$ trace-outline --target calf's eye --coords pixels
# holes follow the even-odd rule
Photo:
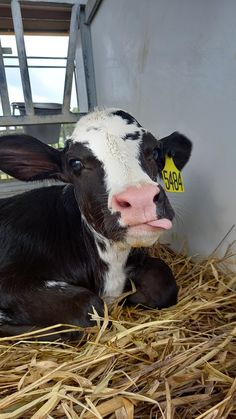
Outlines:
[[[83,165],[81,161],[77,159],[71,159],[69,162],[69,166],[71,167],[73,171],[78,173],[79,172],[80,172],[83,167]]]
[[[161,151],[156,147],[155,149],[154,147],[153,154],[153,159],[156,161],[160,160],[161,156]]]

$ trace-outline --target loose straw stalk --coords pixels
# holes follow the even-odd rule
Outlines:
[[[147,418],[174,419],[191,419],[236,418],[236,275],[227,268],[226,263],[230,260],[229,255],[219,262],[212,254],[207,260],[193,263],[190,258],[175,254],[166,247],[159,245],[152,250],[152,254],[161,258],[167,262],[174,272],[180,288],[178,306],[163,310],[150,310],[138,307],[128,308],[115,304],[105,314],[105,319],[99,319],[96,313],[92,314],[97,323],[95,327],[87,330],[82,343],[47,342],[47,335],[57,333],[57,327],[44,329],[41,333],[45,340],[37,341],[38,331],[9,339],[0,339],[0,419],[21,418],[25,419],[60,418],[81,419],[103,418],[120,419]],[[76,329],[72,326],[65,326],[65,330]]]

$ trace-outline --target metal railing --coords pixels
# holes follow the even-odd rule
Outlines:
[[[21,0],[11,0],[11,9],[17,49],[17,55],[8,55],[12,53],[9,48],[2,48],[0,39],[0,97],[2,106],[3,116],[0,116],[0,127],[20,127],[25,125],[42,124],[75,123],[81,115],[94,108],[97,104],[92,47],[90,29],[90,25],[95,14],[102,0],[40,0],[40,3],[45,3],[51,6],[61,4],[71,5],[71,17],[69,34],[68,53],[66,57],[30,56],[26,55],[23,26],[21,11]],[[29,68],[36,68],[40,69],[51,68],[60,68],[65,69],[65,77],[62,109],[60,114],[40,115],[35,114],[29,72]],[[7,85],[6,68],[19,68],[20,72],[25,108],[25,115],[15,115],[9,100],[9,90]],[[9,176],[0,172],[0,178],[1,184],[0,197],[7,196],[24,191],[37,185],[27,184],[14,180]],[[78,107],[83,109],[83,112],[75,113],[70,112],[70,106],[73,78],[74,74]],[[30,65],[28,61],[37,59],[48,60],[64,60],[63,65]],[[4,61],[14,59],[19,61],[15,64],[8,64]],[[28,3],[37,4],[39,0],[27,0]],[[81,107],[81,97],[83,102]]]
[[[0,118],[0,126],[19,126],[37,124],[45,124],[72,123],[76,122],[82,113],[74,113],[70,112],[70,106],[73,77],[75,73],[75,78],[78,104],[80,104],[79,89],[82,87],[83,94],[86,95],[87,110],[94,108],[97,104],[92,47],[90,29],[89,25],[101,1],[102,0],[89,0],[85,6],[85,0],[42,0],[48,5],[53,6],[53,4],[66,4],[71,6],[71,16],[69,34],[68,52],[65,65],[58,68],[65,68],[65,78],[62,108],[61,113],[53,115],[36,115],[32,98],[32,93],[29,72],[29,68],[35,68],[28,64],[28,60],[36,57],[27,57],[25,46],[22,16],[21,11],[21,0],[11,0],[11,9],[15,36],[17,49],[17,56],[10,57],[19,59],[19,65],[25,108],[25,115],[13,115],[11,108],[9,98],[6,74],[5,69],[10,65],[4,65],[4,58],[3,49],[0,41],[0,92],[3,114]],[[78,36],[81,40],[81,58],[78,50]],[[39,57],[45,59],[56,59],[53,57]],[[29,3],[39,3],[34,0],[28,0]],[[47,66],[36,66],[39,68],[47,68]]]
[[[27,56],[27,61],[30,60],[52,60],[50,61],[57,60],[63,61],[67,60],[67,57],[59,57],[37,56]],[[49,66],[41,65],[32,65],[28,64],[28,68],[66,68],[66,65],[47,65]],[[11,55],[3,53],[3,59],[5,60],[9,60],[13,59],[18,60],[18,56]],[[4,62],[4,68],[19,68],[19,64],[5,64]]]

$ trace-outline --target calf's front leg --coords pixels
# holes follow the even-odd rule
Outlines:
[[[49,281],[50,287],[45,286],[37,289],[32,289],[21,291],[19,289],[17,294],[6,290],[0,294],[0,337],[14,335],[41,328],[58,324],[69,324],[82,327],[86,327],[95,325],[88,313],[93,313],[93,307],[102,317],[104,312],[104,303],[98,296],[89,290],[83,287],[75,286],[62,282]],[[57,339],[60,337],[64,340],[74,340],[81,337],[81,332],[72,332],[72,334],[59,333],[55,335],[51,335],[50,340]]]
[[[178,288],[174,277],[171,270],[166,263],[159,259],[151,257],[147,255],[142,255],[139,251],[136,255],[134,254],[129,257],[127,265],[128,279],[126,284],[125,291],[131,290],[131,286],[130,279],[134,282],[137,291],[128,296],[126,300],[127,304],[137,305],[140,304],[152,308],[157,308],[161,309],[177,304]]]

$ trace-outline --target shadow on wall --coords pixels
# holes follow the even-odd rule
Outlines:
[[[217,248],[217,255],[222,256],[233,242],[233,237],[231,233],[232,224],[229,225],[225,232],[219,224],[219,220],[223,220],[225,203],[215,199],[214,194],[207,179],[199,172],[194,173],[192,168],[191,178],[187,184],[185,194],[168,194],[168,197],[176,213],[174,224],[172,231],[166,234],[163,238],[163,243],[169,243],[174,250],[186,252],[194,257],[201,257],[211,254]],[[224,239],[223,243],[219,246],[220,243],[230,230],[229,235]],[[213,208],[213,212],[206,209]],[[191,190],[187,189],[191,186]]]

